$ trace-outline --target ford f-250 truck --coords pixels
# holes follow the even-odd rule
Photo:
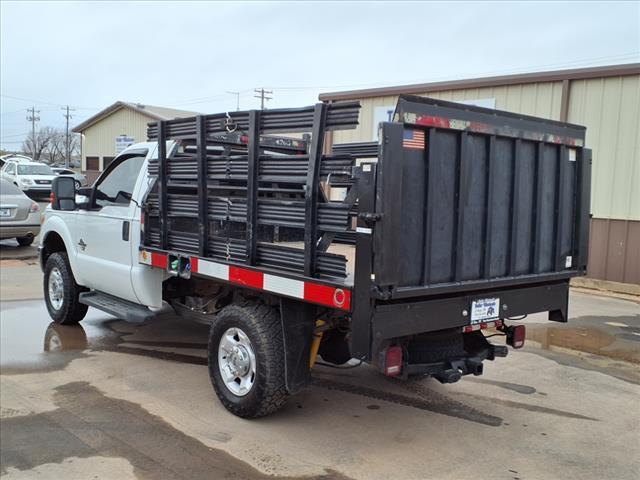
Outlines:
[[[586,271],[590,192],[590,151],[584,148],[585,129],[576,125],[419,97],[400,96],[392,122],[380,124],[379,143],[329,145],[330,131],[356,127],[359,113],[358,103],[331,103],[302,108],[215,114],[148,124],[149,142],[133,145],[116,157],[91,188],[76,189],[71,178],[56,177],[41,236],[40,255],[47,309],[55,322],[69,325],[83,320],[89,305],[131,322],[149,322],[170,306],[178,315],[211,324],[207,360],[213,387],[226,409],[247,419],[268,414],[282,406],[288,396],[308,383],[316,357],[340,366],[354,359],[372,364],[385,375],[404,379],[427,375],[449,384],[468,374],[481,375],[484,361],[507,355],[507,346],[490,344],[483,333],[489,328],[506,337],[506,344],[519,349],[524,343],[524,326],[510,323],[532,312],[549,311],[549,320],[567,322],[569,279]],[[291,138],[293,132],[306,132],[302,138]]]

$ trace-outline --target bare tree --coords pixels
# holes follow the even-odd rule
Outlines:
[[[44,127],[35,132],[35,136],[33,133],[28,136],[23,143],[23,151],[36,161],[41,161],[44,153],[48,148],[52,138],[55,134],[56,129],[52,127]]]
[[[47,161],[52,164],[58,163],[58,161],[64,161],[65,157],[65,151],[66,147],[65,142],[65,137],[64,133],[59,130],[52,131],[52,133],[43,153],[45,158],[41,159]]]
[[[57,163],[65,163],[67,156],[67,149],[65,132],[62,128],[44,127],[37,131],[34,139],[33,135],[29,135],[23,144],[23,151],[36,161],[43,161],[54,164]],[[69,136],[69,155],[72,159],[78,156],[80,152],[80,137],[77,133]]]

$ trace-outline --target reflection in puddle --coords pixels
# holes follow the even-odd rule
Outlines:
[[[80,325],[59,325],[53,322],[48,327],[45,333],[44,344],[44,352],[56,352],[68,350],[85,350],[88,346],[88,340],[84,328]]]
[[[598,355],[618,360],[636,363],[640,363],[640,349],[628,341],[624,332],[617,334],[610,334],[595,328],[556,327],[528,326],[527,331],[527,339],[539,343],[540,347],[547,350],[556,347]]]
[[[161,317],[148,324],[134,326],[108,316],[101,312],[91,309],[80,325],[59,325],[51,322],[42,301],[3,302],[0,323],[0,366],[3,374],[25,373],[63,368],[72,360],[86,355],[90,352],[114,351],[195,364],[206,364],[206,346],[209,327],[171,315]]]

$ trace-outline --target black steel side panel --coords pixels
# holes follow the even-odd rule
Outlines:
[[[417,296],[438,293],[491,287],[492,283],[503,285],[511,278],[517,278],[519,283],[548,281],[550,275],[570,276],[583,274],[586,268],[585,233],[588,229],[590,154],[580,146],[584,140],[584,128],[566,124],[443,102],[415,103],[401,98],[396,111],[400,118],[414,118],[416,123],[383,123],[379,161],[375,209],[380,216],[374,227],[374,264],[375,286],[389,298]],[[402,140],[407,131],[424,138],[424,149]],[[421,114],[427,115],[428,127],[419,124]],[[444,116],[459,121],[450,125],[441,121]],[[416,117],[408,115],[414,108]],[[465,120],[468,127],[459,127]]]

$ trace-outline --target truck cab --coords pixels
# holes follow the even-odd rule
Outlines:
[[[118,155],[91,187],[82,188],[77,191],[76,208],[68,210],[53,210],[50,205],[45,211],[45,218],[41,234],[40,255],[41,266],[44,270],[48,257],[53,253],[65,251],[76,283],[85,289],[96,290],[141,305],[160,309],[162,305],[161,290],[162,272],[137,263],[140,240],[141,201],[150,185],[146,172],[147,160],[157,153],[157,144],[153,142],[133,144]]]

